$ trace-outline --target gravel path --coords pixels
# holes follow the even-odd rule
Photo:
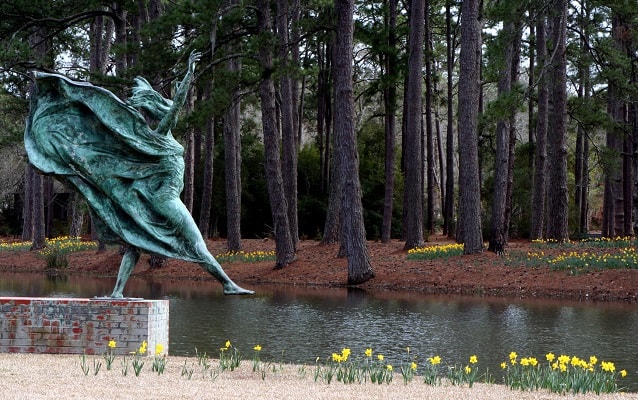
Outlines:
[[[268,371],[264,380],[259,373],[252,372],[251,360],[245,360],[239,369],[223,372],[214,379],[203,373],[195,358],[169,357],[165,373],[160,376],[151,371],[151,361],[147,359],[139,378],[131,370],[127,376],[122,375],[122,357],[116,358],[112,370],[108,371],[103,366],[95,376],[93,362],[102,358],[95,356],[86,356],[87,364],[90,368],[89,374],[85,376],[80,365],[80,357],[76,355],[44,355],[0,354],[0,398],[5,399],[136,399],[295,399],[454,399],[493,399],[506,400],[547,399],[597,399],[601,400],[618,399],[638,399],[638,393],[622,393],[611,395],[574,395],[561,396],[542,391],[532,392],[513,391],[501,385],[475,384],[472,388],[441,385],[434,387],[422,383],[416,380],[406,386],[398,374],[392,383],[379,385],[370,383],[345,385],[335,381],[329,384],[314,381],[311,367],[305,367],[305,376],[298,365],[284,365],[279,372]],[[181,374],[185,366],[194,371],[190,380]]]

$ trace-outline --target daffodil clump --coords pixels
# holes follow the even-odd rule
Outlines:
[[[271,261],[275,260],[275,251],[254,251],[250,252],[240,251],[231,251],[216,255],[215,257],[220,263],[243,262],[251,263],[254,262],[267,261]]]
[[[376,384],[391,383],[393,376],[393,366],[385,361],[383,354],[377,354],[374,358],[372,348],[367,348],[361,357],[351,357],[351,352],[350,348],[344,348],[339,352],[333,353],[326,361],[322,361],[319,357],[316,359],[315,366],[314,377],[315,381],[322,381],[326,383],[331,383],[333,379],[346,384],[353,383],[365,383],[369,381]]]
[[[425,384],[432,385],[440,385],[442,380],[442,363],[441,365],[442,360],[439,355],[435,355],[428,358],[426,363],[423,369],[423,380]]]
[[[97,249],[98,244],[94,241],[83,241],[80,237],[61,236],[63,237],[50,238],[46,239],[46,247],[38,251],[38,254],[46,260],[48,269],[62,269],[68,267],[67,255],[74,252]],[[2,241],[0,244],[0,251],[28,251],[32,245],[32,241],[24,241],[16,242]]]
[[[164,373],[167,362],[166,354],[164,352],[164,348],[162,344],[158,343],[155,347],[155,351],[152,362],[152,371],[160,375]]]
[[[638,255],[634,247],[625,247],[603,252],[587,251],[575,251],[565,252],[553,255],[542,252],[529,252],[527,255],[527,264],[545,264],[555,270],[565,270],[569,271],[573,274],[581,273],[593,270],[612,269],[629,269],[638,267]]]
[[[569,393],[578,394],[592,392],[597,394],[618,392],[619,388],[617,382],[619,377],[624,378],[627,374],[626,370],[617,371],[613,362],[604,361],[598,362],[597,356],[590,356],[588,360],[573,356],[564,355],[557,356],[552,352],[545,354],[545,362],[540,362],[534,357],[527,357],[519,358],[517,352],[510,352],[508,360],[501,363],[501,368],[505,371],[504,382],[509,388],[527,391],[545,389],[551,392],[563,394]]]
[[[147,342],[144,340],[138,349],[134,352],[132,352],[133,358],[131,363],[135,374],[135,376],[139,376],[143,367],[145,363],[144,358],[147,352]],[[125,370],[128,370],[128,366],[126,366]],[[126,374],[123,372],[124,376]]]
[[[78,237],[63,236],[50,239],[46,239],[46,248],[39,250],[39,255],[46,259],[47,267],[49,269],[65,269],[68,265],[67,255],[70,253],[81,251],[97,249],[97,242],[91,241],[89,242],[83,241]]]
[[[27,251],[31,248],[32,242],[18,241],[0,241],[0,251]]]
[[[55,251],[64,254],[80,251],[97,249],[98,244],[94,241],[83,241],[80,237],[60,236],[62,237],[51,238],[47,238],[45,243],[46,247],[39,251],[39,254],[46,257],[50,252]],[[0,251],[28,251],[32,245],[32,241],[0,241]]]
[[[145,360],[149,352],[147,342],[144,340],[136,350],[129,353],[129,356],[123,355],[121,361],[121,371],[123,376],[127,376],[131,367],[137,377],[139,376],[145,364]],[[162,344],[156,344],[155,348],[155,352],[152,358],[152,371],[156,372],[160,375],[164,373],[167,362],[167,358]],[[107,347],[101,357],[105,361],[106,370],[110,371],[116,358],[115,350],[118,343],[114,340],[109,340]],[[84,374],[87,375],[91,369],[85,351],[80,358],[80,366]],[[102,367],[102,362],[99,358],[93,359],[93,374],[97,375]]]
[[[463,244],[452,243],[454,244],[439,245],[435,245],[415,248],[408,250],[407,260],[430,260],[459,255],[463,254]]]
[[[103,357],[105,361],[107,370],[111,370],[112,369],[112,365],[115,358],[115,351],[116,345],[117,345],[115,340],[110,340],[108,343],[107,348],[103,355]]]
[[[242,358],[239,350],[231,344],[230,340],[227,340],[224,347],[220,347],[220,367],[221,371],[228,369],[232,371],[240,365]]]
[[[532,240],[532,246],[536,248],[543,249],[568,248],[581,248],[585,247],[590,248],[622,248],[632,246],[634,243],[635,239],[629,236],[619,236],[612,238],[604,237],[583,239],[576,241],[570,240],[562,241],[558,241],[554,239],[538,239]]]
[[[477,382],[482,376],[479,374],[478,359],[477,355],[471,355],[467,364],[465,364],[448,366],[447,374],[447,378],[452,385],[462,386],[466,384],[471,388],[475,382]],[[489,380],[486,374],[483,378],[485,380]]]

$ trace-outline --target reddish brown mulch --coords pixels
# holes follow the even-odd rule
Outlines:
[[[532,267],[512,266],[511,258],[522,257],[532,249],[530,241],[515,241],[510,243],[505,257],[486,252],[477,255],[449,257],[432,261],[407,261],[403,242],[393,241],[391,243],[369,242],[368,247],[375,278],[357,287],[371,291],[392,291],[457,294],[525,298],[544,298],[627,302],[638,303],[638,269],[606,270],[573,275],[566,271],[554,271],[543,265]],[[298,245],[297,260],[283,269],[273,269],[274,261],[249,263],[233,262],[222,265],[229,276],[238,283],[252,289],[257,289],[259,285],[283,285],[333,287],[347,285],[347,261],[336,257],[338,245],[323,245],[315,241],[301,241]],[[69,273],[92,275],[116,275],[121,257],[116,248],[103,252],[87,251],[69,255]],[[195,264],[176,260],[169,260],[166,266],[160,269],[149,269],[147,255],[139,263],[134,272],[136,276],[152,276],[156,279],[185,279],[204,280],[212,278]],[[44,260],[33,252],[0,252],[0,270],[11,271],[44,271]],[[248,252],[260,250],[265,251],[274,250],[274,240],[242,240],[243,250]],[[208,245],[213,255],[221,254],[226,251],[226,242],[222,240],[211,240]],[[446,237],[431,237],[428,244],[451,243]]]

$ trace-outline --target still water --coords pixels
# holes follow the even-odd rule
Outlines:
[[[621,382],[632,391],[638,391],[638,341],[634,336],[638,329],[638,306],[626,304],[611,304],[439,296],[389,293],[368,293],[343,289],[267,287],[255,286],[256,295],[247,297],[226,297],[217,283],[185,281],[155,281],[131,278],[124,294],[149,299],[170,299],[170,355],[195,355],[195,349],[215,357],[228,339],[249,359],[252,355],[252,348],[260,343],[262,360],[314,364],[317,357],[324,359],[346,347],[350,347],[354,356],[362,356],[366,348],[372,348],[375,354],[383,354],[389,363],[398,364],[408,359],[406,348],[423,363],[429,356],[440,355],[444,363],[466,365],[470,355],[477,354],[481,369],[488,367],[500,380],[499,365],[514,350],[522,357],[533,356],[544,362],[545,353],[565,354],[587,359],[594,354],[601,360],[613,361],[618,369],[626,369],[629,375]],[[115,279],[70,277],[63,279],[46,279],[40,275],[1,273],[0,278],[0,296],[21,296],[90,297],[109,294]]]

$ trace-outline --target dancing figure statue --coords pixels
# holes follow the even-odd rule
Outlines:
[[[240,287],[231,280],[208,250],[204,240],[189,212],[180,199],[184,172],[183,147],[173,138],[171,131],[185,102],[200,54],[192,53],[189,58],[188,71],[178,86],[173,100],[165,99],[144,78],[138,77],[130,98],[125,103],[108,90],[83,82],[76,82],[62,75],[38,72],[34,74],[36,87],[32,93],[24,140],[29,162],[43,173],[53,175],[67,183],[86,199],[100,239],[106,242],[124,244],[126,248],[111,297],[122,298],[124,287],[142,252],[180,259],[197,263],[221,283],[225,294],[251,294],[255,292]],[[151,128],[144,115],[157,122],[157,127]]]

